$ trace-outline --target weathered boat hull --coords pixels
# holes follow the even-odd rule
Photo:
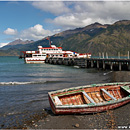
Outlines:
[[[120,95],[120,93],[118,96],[115,94],[114,94],[116,98],[119,97],[119,99],[115,100],[106,101],[102,103],[90,104],[91,105],[86,104],[74,105],[56,105],[52,96],[53,95],[57,96],[59,92],[60,94],[60,96],[58,97],[63,97],[67,96],[65,97],[69,96],[66,94],[69,90],[70,89],[65,89],[63,90],[56,91],[54,92],[50,92],[48,95],[51,108],[53,113],[56,114],[81,114],[94,113],[106,111],[112,109],[117,108],[126,104],[130,102],[130,90],[129,88],[128,92],[124,92],[128,95],[123,96],[123,98],[121,98]],[[119,83],[121,84],[116,87],[121,86],[125,84],[126,85],[130,85],[130,83]],[[89,86],[91,85],[87,86],[83,86],[82,89],[91,88],[93,88]],[[72,91],[72,89],[74,89],[76,93],[76,89],[78,90],[82,87],[78,87],[76,88],[71,88],[71,93]],[[119,92],[121,91],[121,95],[122,93],[121,89]],[[99,87],[97,84],[97,88]],[[96,86],[94,89],[96,90]],[[62,96],[61,94],[62,92],[63,94]],[[104,85],[103,83],[102,87]],[[112,86],[112,84],[109,85]],[[116,90],[115,87],[114,89]],[[124,89],[123,91],[125,91]],[[81,88],[80,90],[81,91]]]
[[[61,108],[56,108],[52,102],[50,98],[49,99],[51,108],[53,113],[56,114],[83,114],[94,113],[101,112],[117,108],[126,104],[130,102],[130,98],[129,100],[121,101],[123,102],[116,103],[105,105],[100,106],[86,107],[80,108],[82,107],[76,108],[63,108],[59,109]]]

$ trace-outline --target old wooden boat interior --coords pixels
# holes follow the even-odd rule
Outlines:
[[[65,111],[70,108],[83,108],[84,107],[87,111],[87,107],[91,107],[95,106],[99,108],[99,110],[97,110],[97,108],[94,109],[96,110],[92,110],[92,111],[102,111],[107,109],[109,107],[102,109],[104,108],[100,108],[97,106],[111,105],[110,109],[113,108],[118,107],[126,103],[130,102],[130,83],[113,83],[109,84],[100,84],[94,85],[82,86],[74,88],[67,89],[51,92],[49,94],[49,98],[50,104],[54,113],[55,113],[56,108],[60,108],[60,112],[63,107],[65,110]],[[116,104],[116,106],[113,105],[113,106],[110,104]],[[71,111],[70,113],[74,111],[71,109]],[[79,113],[79,109],[78,110]],[[126,102],[123,102],[124,101]],[[118,104],[120,105],[117,105]],[[75,111],[76,113],[76,110]]]
[[[95,87],[85,88],[77,90],[71,90],[67,92],[61,92],[54,94],[52,94],[52,97],[54,97],[54,101],[56,105],[76,105],[87,104],[94,103],[92,104],[103,103],[108,102],[108,101],[121,99],[125,97],[129,96],[130,93],[126,92],[124,88],[119,85],[114,85],[116,86],[107,86]]]

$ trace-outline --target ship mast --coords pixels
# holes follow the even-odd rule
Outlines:
[[[45,38],[50,41],[49,42],[50,48],[51,46],[51,41],[49,37]]]

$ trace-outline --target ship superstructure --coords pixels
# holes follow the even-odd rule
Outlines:
[[[73,58],[71,57],[84,58],[89,58],[91,57],[91,53],[83,53],[83,54],[72,51],[66,51],[62,50],[62,47],[56,47],[55,45],[51,45],[51,43],[49,39],[50,47],[46,47],[38,46],[38,51],[22,51],[22,52],[24,56],[20,56],[21,58],[24,57],[25,63],[44,63],[46,58],[53,57],[69,57]]]

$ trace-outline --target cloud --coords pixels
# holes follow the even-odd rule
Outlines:
[[[9,35],[16,35],[17,34],[17,30],[15,29],[7,28],[4,32],[4,34]]]
[[[8,44],[9,43],[0,43],[0,48]]]
[[[54,24],[59,25],[66,29],[72,28],[83,27],[93,23],[96,22],[103,23],[101,24],[112,23],[113,21],[113,20],[109,18],[103,19],[96,17],[94,18],[90,17],[88,13],[72,13],[74,14],[69,14],[57,17],[56,18],[52,20],[53,19],[48,19],[47,21]]]
[[[130,18],[130,16],[128,17],[130,9],[129,6],[130,8],[130,2],[121,2],[111,1],[105,2],[107,1],[103,2],[104,1],[100,2],[80,2],[78,3],[81,9],[85,11],[86,12],[88,12],[90,17],[92,18],[97,17],[101,19],[104,19],[105,21],[105,18],[107,23],[107,18],[114,19],[114,20],[118,20],[126,18]],[[78,12],[79,12],[77,8],[76,9],[76,5],[75,8],[77,11]],[[81,13],[81,10],[80,11]]]
[[[129,11],[130,13],[130,2],[125,2],[117,1],[119,2],[109,1],[92,1],[94,2],[86,1],[81,1],[83,2],[77,1],[79,2],[71,2],[67,5],[68,4],[63,4],[65,5],[69,8],[70,11],[60,15],[52,19],[47,19],[46,21],[62,27],[65,29],[70,28],[82,27],[86,26],[95,22],[98,22],[104,24],[111,24],[115,22],[115,21],[122,20],[129,20],[130,18]]]
[[[57,15],[70,12],[71,9],[68,8],[66,4],[62,1],[43,1],[41,2],[32,2],[32,5],[37,8],[43,11],[49,12],[53,14]]]
[[[10,38],[11,41],[11,39],[14,40],[20,38],[20,39],[27,40],[39,40],[45,37],[50,36],[56,33],[58,33],[62,30],[58,29],[52,30],[52,31],[44,29],[42,25],[38,24],[34,25],[34,26],[21,31],[22,32],[12,33],[15,31],[12,29],[8,29],[4,31],[4,33],[10,35],[8,34],[12,35],[10,34],[15,34],[14,37]]]
[[[50,35],[53,33],[49,30],[45,30],[42,25],[38,24],[34,26],[29,28],[22,31],[21,31],[19,36],[21,37],[19,38],[26,39],[30,39],[37,40],[41,39],[46,36]]]
[[[58,33],[62,30],[58,29],[56,29],[51,31],[49,30],[45,30],[42,25],[38,24],[34,26],[24,30],[20,32],[20,33],[19,37],[23,39],[38,40],[39,40],[45,37],[50,36],[56,33]]]
[[[129,11],[130,13],[130,2],[125,2],[121,1],[115,2],[117,1],[91,1],[93,2],[87,1],[38,1],[40,2],[34,1],[36,2],[28,2],[34,7],[43,11],[48,12],[54,14],[52,15],[48,15],[48,19],[44,19],[48,27],[49,25],[47,24],[52,24],[55,28],[54,30],[49,30],[44,28],[44,26],[37,24],[33,26],[23,30],[20,32],[19,33],[16,29],[8,28],[4,31],[4,34],[11,35],[15,36],[13,37],[14,39],[19,38],[23,39],[23,40],[27,39],[32,40],[38,40],[44,38],[44,37],[52,35],[61,31],[61,30],[74,29],[72,28],[82,27],[86,26],[95,22],[98,22],[102,24],[111,24],[119,20],[129,20],[130,18]],[[57,30],[56,28],[57,26],[58,28]]]
[[[53,31],[54,35],[56,33],[58,33],[62,30],[60,29],[54,29]]]

